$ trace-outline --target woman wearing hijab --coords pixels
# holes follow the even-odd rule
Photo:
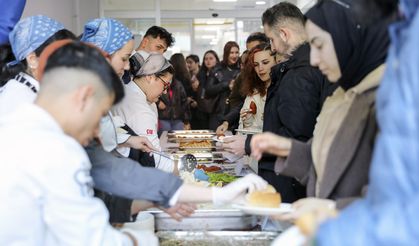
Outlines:
[[[295,202],[294,207],[298,210],[290,217],[297,217],[305,212],[337,207],[341,209],[363,194],[368,183],[368,173],[377,130],[375,115],[375,95],[384,70],[384,62],[386,57],[389,39],[385,22],[378,23],[372,27],[364,27],[357,24],[352,14],[350,6],[343,2],[331,1],[327,0],[319,3],[307,13],[306,29],[311,47],[310,61],[313,66],[317,66],[330,81],[338,84],[338,88],[325,102],[317,121],[312,139],[307,143],[281,137],[268,133],[256,136],[252,140],[252,150],[254,155],[260,158],[262,151],[278,155],[275,169],[282,174],[294,177],[307,186],[307,196],[316,198],[303,199]]]
[[[46,46],[57,40],[68,39],[75,39],[75,35],[65,29],[63,25],[57,21],[46,16],[40,15],[36,15],[20,20],[9,34],[9,39],[13,54],[16,60],[5,64],[1,69],[2,79],[5,84],[0,90],[0,116],[15,111],[22,103],[34,101],[40,86],[37,79],[38,71],[39,56]]]

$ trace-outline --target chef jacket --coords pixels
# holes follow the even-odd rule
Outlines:
[[[23,105],[14,113],[2,118],[0,122],[0,148],[3,152],[0,156],[0,183],[0,195],[3,199],[0,204],[0,245],[60,245],[64,244],[75,245],[132,245],[131,239],[112,228],[108,223],[108,214],[106,208],[100,200],[92,197],[92,179],[89,173],[91,165],[87,156],[80,144],[64,133],[55,120],[43,109],[33,104]],[[23,155],[21,149],[26,150]]]
[[[31,102],[35,101],[37,94],[39,90],[39,82],[29,75],[25,73],[21,72],[15,78],[8,81],[4,86],[0,88],[0,117],[15,111],[22,103],[27,102]]]
[[[147,101],[145,93],[132,81],[125,85],[125,91],[126,95],[122,101],[112,109],[113,114],[121,117],[124,121],[134,132],[140,136],[145,136],[148,138],[155,148],[161,150],[160,142],[157,134],[158,126],[158,112],[156,104]],[[162,157],[158,155],[154,155],[156,168],[169,172],[173,171],[174,164],[172,160]]]
[[[142,199],[152,201],[165,207],[173,205],[177,202],[178,192],[182,182],[178,177],[157,171],[151,168],[144,168],[134,161],[127,158],[119,158],[103,150],[102,146],[93,144],[86,149],[92,165],[91,175],[93,177],[95,188],[119,196],[131,199]],[[5,86],[1,88],[0,97],[0,111],[4,111],[13,112],[23,104],[35,102],[40,83],[30,76],[24,73],[19,74],[36,87],[36,92],[32,90],[27,86],[19,82],[15,79],[10,80]],[[111,128],[111,132],[115,133],[114,121]],[[0,114],[0,120],[5,116]],[[19,155],[15,150],[14,154]],[[115,120],[112,116],[111,120]]]

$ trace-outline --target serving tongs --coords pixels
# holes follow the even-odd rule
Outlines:
[[[167,154],[161,151],[152,150],[151,152],[153,153],[161,156],[174,161],[176,159],[171,155]]]
[[[195,156],[191,154],[187,154],[183,155],[179,160],[178,156],[175,156],[164,153],[164,152],[152,150],[151,152],[155,154],[159,155],[165,158],[175,161],[176,162],[177,160],[179,165],[180,163],[180,169],[178,170],[182,170],[186,171],[191,172],[196,168],[197,164],[197,160]]]

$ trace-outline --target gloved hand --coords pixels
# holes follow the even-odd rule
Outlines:
[[[141,246],[145,245],[150,246],[159,246],[158,239],[154,233],[150,231],[142,230],[136,230],[129,228],[122,227],[121,230],[121,232],[126,233],[135,238],[137,244],[135,245]]]
[[[214,205],[221,205],[232,202],[237,201],[244,200],[244,196],[245,196],[247,192],[252,192],[256,190],[260,190],[265,189],[268,183],[256,174],[249,174],[235,181],[222,188],[214,187],[212,188],[213,200]]]

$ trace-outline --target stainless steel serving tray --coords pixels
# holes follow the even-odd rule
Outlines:
[[[244,246],[242,245],[251,246],[269,246],[274,239],[279,235],[277,232],[257,231],[161,231],[156,234],[159,238],[160,246],[175,246],[179,245],[186,246],[207,246],[211,245],[222,246]]]
[[[185,218],[180,222],[176,221],[167,214],[157,209],[147,210],[155,216],[155,226],[157,231],[196,231],[231,230],[248,230],[254,228],[257,224],[257,216],[245,214],[238,209],[229,207],[221,208],[213,208],[212,205],[207,205],[210,207],[197,209],[194,214],[189,217]]]
[[[172,135],[168,135],[168,140],[172,142],[181,141],[186,141],[203,140],[209,140],[213,141],[213,139],[211,139],[215,136],[211,134],[176,134]]]
[[[172,135],[181,134],[188,134],[192,135],[197,134],[210,134],[215,135],[216,133],[214,131],[210,130],[171,130],[173,131],[168,131],[168,136]]]
[[[186,154],[191,154],[195,156],[199,164],[200,163],[202,162],[207,163],[211,163],[215,161],[218,161],[223,160],[223,156],[222,153],[213,152],[213,153],[205,151],[203,152],[192,152],[178,151],[180,152],[176,152],[172,153],[172,155],[178,158],[180,158]]]

